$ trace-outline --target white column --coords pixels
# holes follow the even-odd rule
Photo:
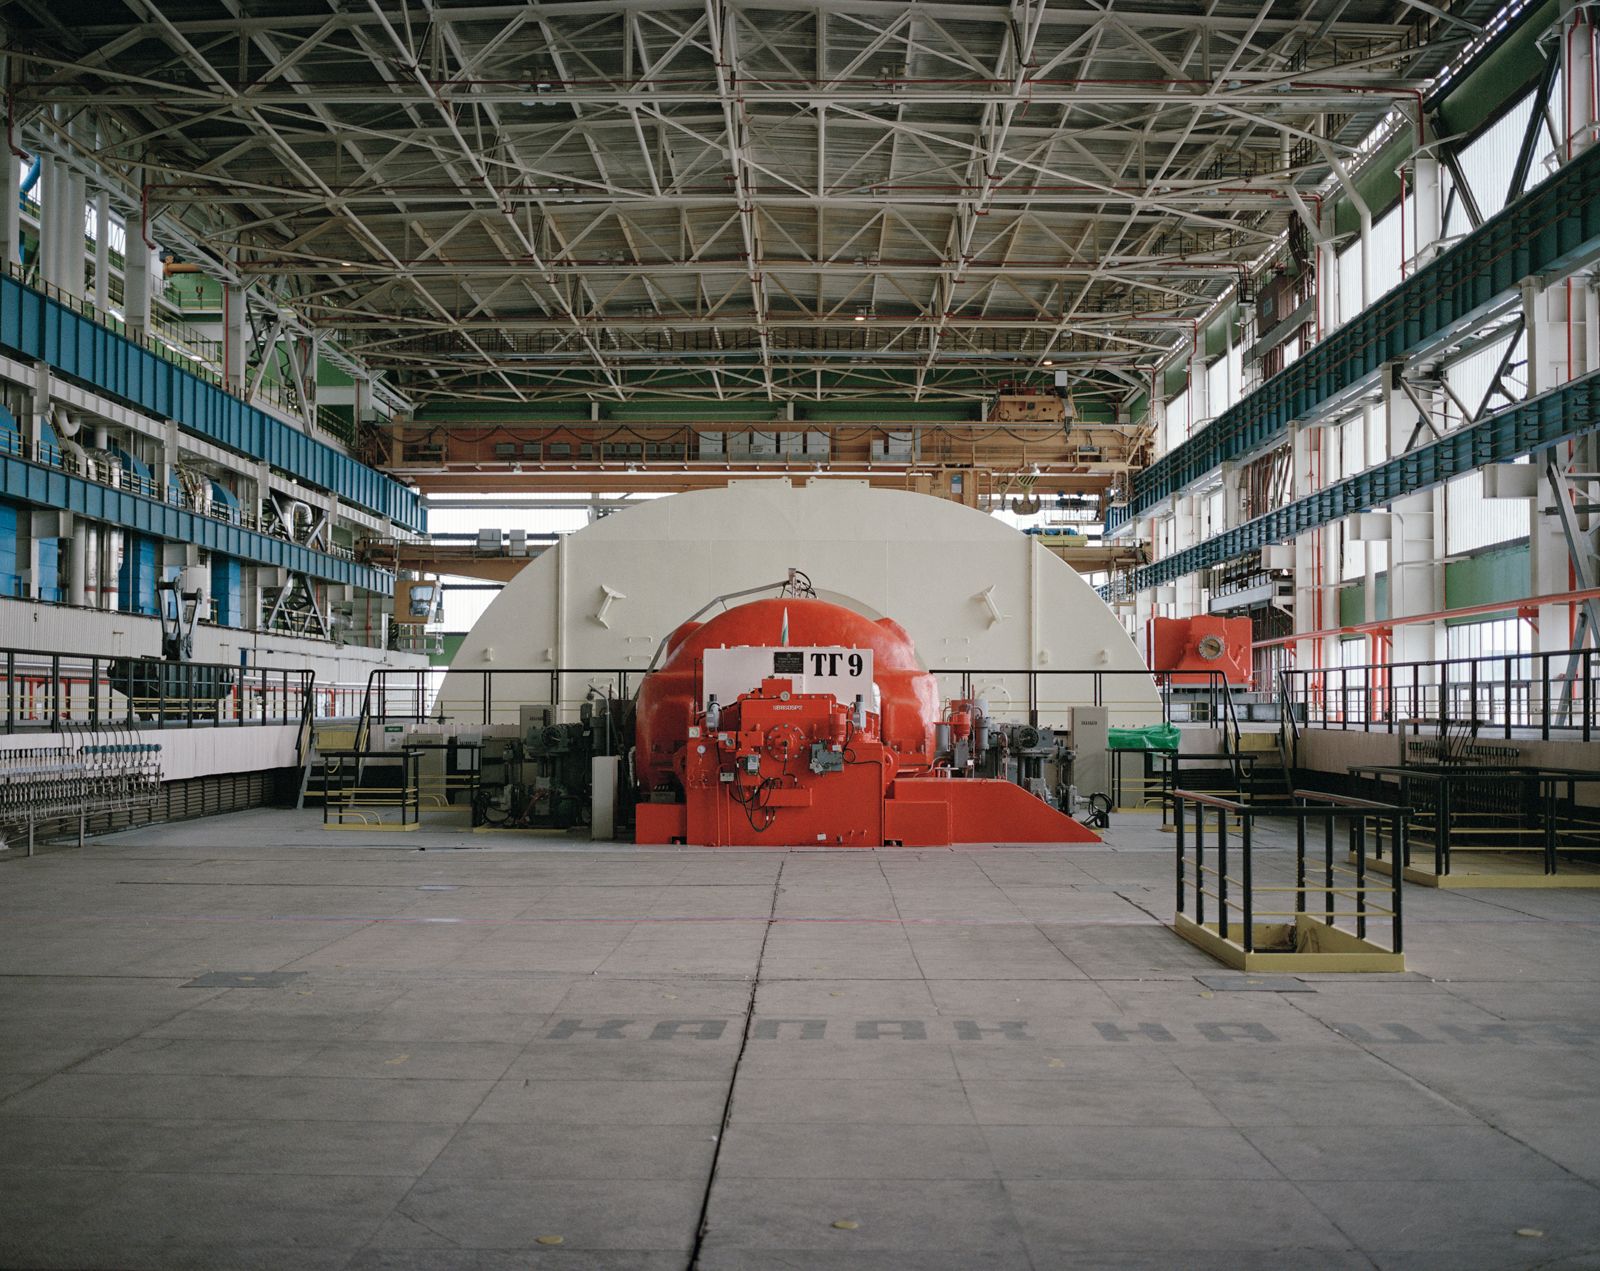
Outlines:
[[[109,249],[110,211],[109,194],[105,191],[98,191],[95,196],[96,239],[94,263],[93,303],[99,311],[104,312],[110,307],[110,253]]]
[[[1434,493],[1430,491],[1398,498],[1390,505],[1389,562],[1389,617],[1396,622],[1393,638],[1393,656],[1395,661],[1426,661],[1437,657],[1435,623],[1398,625],[1400,619],[1438,611],[1443,608],[1443,569],[1435,536]],[[1400,386],[1401,363],[1388,363],[1383,370],[1383,387],[1391,455],[1403,454],[1422,414]]]
[[[1331,524],[1318,531],[1322,536],[1322,582],[1318,617],[1320,629],[1335,633],[1323,637],[1324,647],[1323,656],[1324,666],[1338,663],[1338,648],[1340,641],[1337,630],[1340,624],[1340,592],[1342,568],[1338,525]],[[1326,449],[1334,438],[1324,429],[1324,461],[1328,458]]]
[[[1220,466],[1223,494],[1222,526],[1216,528],[1218,533],[1235,528],[1243,522],[1241,481],[1242,475],[1242,465],[1237,461],[1227,461]]]
[[[1373,297],[1371,293],[1372,253],[1371,241],[1372,221],[1370,212],[1364,205],[1358,210],[1359,220],[1359,250],[1361,307],[1363,311],[1371,304]]]
[[[28,580],[25,591],[25,598],[36,600],[41,598],[41,583],[40,572],[41,556],[40,551],[41,541],[32,517],[28,518],[29,529],[27,539],[27,560]],[[19,516],[19,525],[23,519]]]
[[[70,559],[69,600],[72,605],[82,607],[88,604],[85,587],[87,564],[86,543],[88,525],[81,517],[72,516],[70,527]]]
[[[178,442],[178,428],[175,422],[166,421],[163,428],[162,446],[153,469],[154,478],[163,498],[167,498],[181,457]]]
[[[63,209],[63,254],[62,265],[65,290],[72,296],[79,297],[85,295],[86,267],[85,225],[87,202],[87,189],[85,177],[69,168],[65,183],[65,205]]]
[[[1198,495],[1181,495],[1175,501],[1175,549],[1182,550],[1199,543],[1202,536],[1202,497]],[[1201,574],[1196,570],[1177,580],[1177,616],[1188,617],[1203,613],[1201,591]]]
[[[1317,629],[1320,611],[1315,583],[1313,531],[1295,537],[1289,544],[1292,554],[1294,593],[1293,627],[1296,636],[1303,636]],[[1289,450],[1290,474],[1290,501],[1298,500],[1311,492],[1310,469],[1306,442],[1315,434],[1297,421],[1288,426],[1286,440]],[[1296,640],[1294,651],[1296,667],[1305,671],[1315,665],[1312,640]]]
[[[1318,303],[1322,336],[1326,338],[1340,323],[1339,304],[1338,255],[1335,242],[1330,239],[1317,245],[1317,267]]]
[[[30,406],[26,413],[26,418],[19,421],[25,442],[36,442],[40,440],[39,421],[49,415],[52,399],[52,379],[50,365],[42,360],[33,364],[34,377]]]
[[[1547,360],[1551,334],[1549,330],[1547,307],[1542,303],[1544,286],[1543,278],[1531,276],[1518,283],[1521,293],[1524,324],[1526,364],[1525,370],[1529,397],[1533,396],[1553,386],[1556,381]]]
[[[57,161],[52,155],[43,154],[39,186],[41,208],[39,228],[39,279],[46,286],[59,286],[62,277],[60,216],[65,197]]]
[[[152,253],[145,240],[146,224],[141,220],[128,222],[126,229],[126,247],[124,257],[124,314],[129,333],[141,337],[149,331],[152,288],[151,282]]]
[[[246,302],[243,288],[228,282],[223,289],[223,364],[224,386],[233,392],[242,392],[245,385],[246,343]]]
[[[1569,553],[1557,518],[1539,513],[1539,508],[1550,506],[1551,496],[1541,476],[1538,497],[1534,500],[1530,529],[1530,596],[1557,594],[1569,590]],[[1521,285],[1526,336],[1526,363],[1529,397],[1553,387],[1561,378],[1551,359],[1552,346],[1561,347],[1551,326],[1549,300],[1542,277],[1524,279]],[[1535,652],[1561,651],[1570,646],[1568,611],[1562,606],[1542,605],[1537,608],[1533,646]],[[1533,454],[1532,461],[1542,469],[1545,451]]]
[[[1595,61],[1594,30],[1588,20],[1586,10],[1574,0],[1563,0],[1563,30],[1560,44],[1562,57],[1563,109],[1567,115],[1565,122],[1568,142],[1566,158],[1575,159],[1593,144],[1595,119],[1594,102]]]
[[[1574,313],[1575,319],[1581,312],[1581,330],[1574,342],[1575,350],[1581,350],[1581,363],[1573,369],[1575,374],[1586,374],[1600,367],[1600,293],[1596,292],[1597,275],[1581,275],[1575,281]]]
[[[5,155],[4,160],[4,172],[0,179],[0,259],[9,264],[16,264],[20,259],[22,242],[19,215],[20,190],[22,173],[19,159],[13,155]]]
[[[1154,430],[1154,452],[1158,457],[1165,452],[1167,439],[1166,416],[1166,401],[1158,386],[1153,386],[1149,400],[1148,419]]]
[[[1369,623],[1377,621],[1376,577],[1387,551],[1386,545],[1376,541],[1362,542],[1362,551],[1364,571],[1363,586],[1364,611],[1363,621]],[[1376,465],[1380,458],[1373,444],[1373,409],[1371,403],[1364,403],[1362,409],[1361,432],[1361,470],[1364,471]],[[1372,649],[1372,642],[1369,636],[1368,649]]]
[[[1440,163],[1430,152],[1415,155],[1412,167],[1413,194],[1412,207],[1412,230],[1414,234],[1414,268],[1420,268],[1430,262],[1438,253],[1438,243],[1443,231]]]

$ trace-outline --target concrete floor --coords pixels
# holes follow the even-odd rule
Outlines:
[[[1409,974],[1304,980],[1291,992],[1250,990],[1171,934],[1171,841],[1142,818],[1122,817],[1103,848],[819,852],[662,850],[432,831],[411,835],[325,834],[315,813],[256,812],[134,832],[0,867],[0,1264],[7,1267],[306,1268],[918,1268],[1600,1268],[1600,892],[1408,892]]]

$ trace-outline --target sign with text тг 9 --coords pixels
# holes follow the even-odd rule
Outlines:
[[[761,647],[706,648],[703,655],[702,709],[714,693],[720,704],[727,705],[757,688],[763,679],[775,677],[792,680],[795,693],[827,693],[848,707],[861,694],[871,711],[877,709],[873,678],[873,657],[872,650],[826,646]]]

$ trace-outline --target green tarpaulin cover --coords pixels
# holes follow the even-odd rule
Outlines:
[[[1123,728],[1113,727],[1108,730],[1108,745],[1110,750],[1155,750],[1176,752],[1179,748],[1179,729],[1170,723],[1136,728]]]

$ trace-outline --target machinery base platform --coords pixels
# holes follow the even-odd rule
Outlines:
[[[1000,780],[923,777],[896,779],[880,804],[881,824],[859,825],[843,831],[820,831],[804,813],[810,809],[803,806],[787,809],[765,830],[756,829],[741,818],[725,817],[713,823],[691,822],[689,804],[640,803],[635,809],[637,844],[691,843],[706,846],[938,847],[985,843],[1100,843],[1094,831],[1011,782]]]

